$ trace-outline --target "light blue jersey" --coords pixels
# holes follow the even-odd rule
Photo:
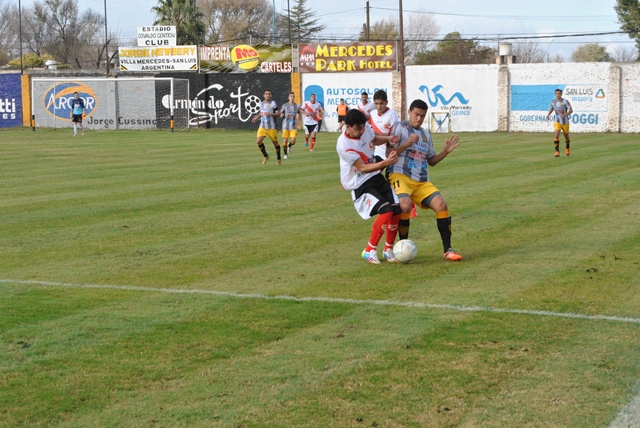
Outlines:
[[[261,118],[260,127],[264,129],[276,129],[276,124],[274,116],[265,116],[261,113],[272,113],[277,112],[277,103],[272,100],[270,101],[261,101],[260,106]]]
[[[288,102],[283,104],[280,111],[284,116],[282,123],[282,130],[297,130],[297,117],[300,112],[300,106],[296,103],[291,104]]]
[[[399,155],[397,163],[389,165],[387,169],[389,173],[400,173],[405,175],[418,182],[428,182],[429,180],[427,160],[436,155],[431,137],[428,131],[423,128],[416,129],[411,126],[408,121],[395,123],[391,131],[391,135],[397,135],[401,140],[395,145],[389,143],[389,147],[397,147],[405,143],[412,133],[418,135],[419,141],[414,143]]]
[[[552,100],[551,105],[554,111],[555,115],[555,122],[557,122],[564,125],[569,123],[569,117],[566,115],[569,110],[572,109],[571,104],[566,99],[562,98],[560,100],[554,99]],[[564,117],[559,116],[561,113],[565,115]]]

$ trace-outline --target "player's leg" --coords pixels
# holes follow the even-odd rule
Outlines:
[[[283,145],[283,150],[284,154],[283,158],[286,159],[288,158],[288,152],[289,136],[289,132],[288,130],[284,130],[282,131]]]
[[[281,148],[279,144],[277,130],[275,129],[271,129],[267,131],[267,133],[273,144],[276,151],[277,159],[277,164],[280,165],[282,161],[281,160]]]
[[[437,189],[422,201],[422,205],[433,210],[436,214],[437,227],[442,240],[444,252],[444,256],[445,260],[458,261],[462,260],[462,256],[456,253],[451,246],[451,238],[452,234],[451,229],[451,217],[448,211],[448,207],[444,198]]]
[[[83,119],[82,115],[79,115],[79,123],[81,130],[82,135],[85,135],[84,131],[83,120]]]
[[[77,117],[76,115],[72,115],[73,133],[75,137],[77,134]]]
[[[263,128],[259,128],[258,131],[256,143],[263,156],[263,159],[262,164],[266,164],[269,159],[269,156],[264,145],[263,141],[267,134],[265,133]]]
[[[313,152],[314,150],[316,139],[317,132],[318,128],[318,125],[316,125],[311,135],[310,152]]]
[[[561,125],[557,122],[554,122],[554,144],[555,152],[554,156],[559,158],[559,137],[561,129]]]
[[[399,204],[401,211],[399,218],[398,231],[398,236],[400,240],[409,238],[409,230],[412,206],[414,205],[411,196],[413,192],[412,181],[407,177],[399,173],[391,173],[389,176],[389,181],[399,200]]]
[[[304,125],[305,137],[305,146],[308,147],[309,143],[309,138],[310,134],[314,127],[314,125]]]
[[[569,128],[569,124],[565,124],[562,129],[564,136],[565,140],[566,152],[566,156],[569,156],[570,154],[570,145]]]

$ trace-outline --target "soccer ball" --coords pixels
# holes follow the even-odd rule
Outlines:
[[[401,263],[408,263],[412,261],[416,258],[417,254],[417,248],[414,242],[408,239],[404,239],[399,241],[394,245],[393,250],[394,257]]]

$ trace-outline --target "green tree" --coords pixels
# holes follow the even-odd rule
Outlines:
[[[204,44],[205,26],[202,13],[198,9],[196,5],[196,0],[159,0],[158,5],[150,9],[157,15],[153,25],[171,25],[176,27],[176,36],[178,45]]]
[[[39,68],[44,67],[45,62],[48,60],[53,60],[53,56],[46,54],[41,56],[33,53],[27,53],[22,56],[22,64],[23,68]],[[21,63],[20,58],[16,58],[8,62],[9,67],[20,67]]]
[[[639,51],[638,60],[640,60],[640,0],[617,0],[616,5],[614,8],[618,16],[618,21],[621,25],[621,29],[626,32],[630,37],[636,41],[636,49]]]
[[[263,42],[270,39],[273,13],[272,2],[267,0],[244,0],[240,2],[236,0],[200,0],[199,8],[203,15],[203,20],[205,24],[205,43],[213,44],[222,42],[233,41],[239,44],[244,43],[254,44]],[[282,29],[279,24],[276,29],[279,35]]]
[[[589,43],[578,47],[573,51],[571,57],[572,61],[577,62],[611,62],[612,60],[611,56],[606,52],[606,47],[602,46],[597,43]]]
[[[359,40],[362,41],[395,41],[399,39],[398,21],[389,17],[388,18],[375,22],[370,28],[367,35],[365,29],[361,32]]]
[[[442,41],[438,42],[436,48],[433,50],[417,53],[414,57],[414,62],[416,65],[439,64],[486,64],[494,62],[494,50],[488,47],[480,46],[478,41],[473,39],[462,39],[459,32],[453,32],[446,35]]]
[[[293,8],[287,9],[285,14],[280,14],[283,28],[287,29],[291,27],[291,36],[292,42],[301,43],[305,43],[313,41],[327,26],[316,24],[315,13],[309,10],[306,4],[307,0],[297,0]]]

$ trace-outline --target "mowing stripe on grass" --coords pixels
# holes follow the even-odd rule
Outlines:
[[[536,310],[516,309],[475,306],[464,306],[448,304],[434,304],[418,302],[402,301],[359,299],[320,297],[300,297],[285,295],[278,295],[272,296],[254,293],[239,293],[213,290],[191,289],[177,289],[131,286],[64,283],[47,281],[29,280],[0,279],[0,283],[8,283],[46,286],[55,287],[63,287],[89,289],[103,289],[158,292],[163,293],[188,294],[202,294],[249,299],[276,300],[285,300],[303,302],[321,302],[355,304],[362,305],[366,304],[373,305],[439,309],[465,312],[482,312],[516,314],[589,320],[610,321],[624,323],[640,324],[640,319],[636,318],[601,315],[590,315],[574,313],[558,312]]]

